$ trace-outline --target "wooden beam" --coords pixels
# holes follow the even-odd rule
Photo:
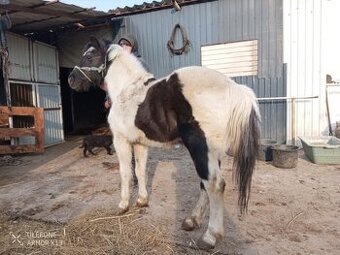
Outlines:
[[[41,152],[37,150],[35,145],[19,145],[15,146],[9,145],[0,145],[0,150],[1,154],[11,154],[22,153],[37,152]]]
[[[5,115],[14,116],[33,116],[38,108],[30,107],[12,107],[10,108],[6,106],[2,106],[4,107],[0,107],[0,115],[5,114]]]
[[[0,131],[0,138],[10,137],[14,137],[31,136],[36,136],[37,132],[35,129],[36,128],[1,128]]]
[[[10,4],[3,7],[1,7],[1,9],[6,10],[13,12],[22,12],[47,15],[50,16],[59,16],[66,17],[74,19],[81,19],[88,18],[88,15],[84,14],[81,13],[90,9],[84,9],[80,11],[71,13],[70,12],[66,12],[58,11],[58,9],[52,10],[43,10],[38,7],[43,7],[46,5],[40,5],[33,8],[31,7],[25,7],[18,5],[12,4]]]
[[[52,1],[46,2],[39,4],[28,7],[32,9],[37,8],[44,6],[51,5],[59,2],[59,0],[56,0]],[[6,9],[7,13],[9,15],[13,13],[19,12],[17,11],[9,11],[8,13],[8,8],[7,10],[5,6],[1,8]],[[4,12],[2,13],[0,14],[2,15],[6,14],[6,12]]]
[[[36,108],[36,110],[34,116],[35,125],[35,129],[38,135],[36,135],[36,151],[42,153],[44,150],[44,109],[42,108]]]

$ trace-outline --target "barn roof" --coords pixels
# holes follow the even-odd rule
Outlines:
[[[126,6],[122,8],[118,8],[111,10],[109,10],[109,13],[114,15],[115,16],[122,16],[141,13],[146,12],[152,11],[156,11],[162,9],[170,8],[174,8],[178,10],[180,10],[176,8],[180,8],[186,5],[197,3],[212,1],[217,1],[215,0],[164,0],[160,1],[144,2],[143,4],[137,5],[131,6],[133,7]]]
[[[0,12],[2,19],[3,19],[7,12],[12,24],[10,31],[23,34],[26,33],[48,31],[62,30],[79,27],[80,28],[92,25],[107,23],[113,15],[105,12],[95,10],[95,8],[85,8],[60,2],[57,0],[53,1],[31,0],[9,0],[9,4],[4,5],[3,2],[7,1],[0,1]]]
[[[11,21],[12,26],[9,30],[16,33],[22,34],[26,34],[39,32],[58,31],[81,28],[98,25],[109,24],[111,19],[118,16],[122,16],[158,10],[167,8],[182,7],[189,4],[211,1],[215,0],[168,0],[145,2],[139,5],[135,5],[131,7],[127,6],[121,8],[117,8],[108,12],[96,11],[95,7],[91,8],[85,8],[75,5],[62,3],[58,0],[51,1],[35,0],[7,0],[8,4],[5,5],[6,0],[0,0],[0,12],[2,19],[7,14]]]

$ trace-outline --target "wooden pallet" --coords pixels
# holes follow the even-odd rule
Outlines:
[[[14,107],[0,106],[0,119],[2,124],[0,128],[0,139],[6,139],[22,137],[27,136],[35,136],[35,144],[29,145],[0,145],[0,154],[6,154],[29,153],[31,152],[36,153],[44,153],[44,108],[26,107]],[[34,126],[30,128],[10,128],[8,124],[9,123],[8,119],[13,116],[33,116],[34,120]]]

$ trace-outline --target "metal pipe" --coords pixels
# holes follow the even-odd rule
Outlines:
[[[291,130],[292,144],[295,145],[296,138],[296,109],[296,100],[303,99],[312,99],[319,98],[319,96],[307,96],[303,97],[273,97],[261,98],[257,98],[258,101],[265,101],[284,100],[291,100],[292,105],[291,112]]]
[[[257,98],[258,101],[265,101],[280,100],[286,100],[301,99],[310,99],[319,98],[319,96],[308,96],[304,97],[271,97],[261,98]]]

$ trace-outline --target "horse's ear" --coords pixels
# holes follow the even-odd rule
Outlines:
[[[103,39],[102,41],[104,46],[105,51],[109,48],[112,43],[113,42],[107,39]]]
[[[96,48],[101,49],[101,47],[100,43],[96,37],[92,36],[90,38],[91,45],[95,47]]]

